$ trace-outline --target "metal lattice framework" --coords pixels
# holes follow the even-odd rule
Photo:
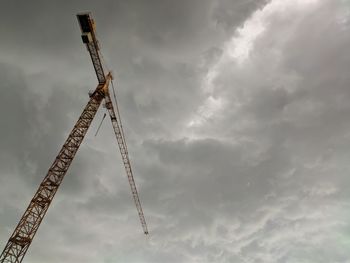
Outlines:
[[[139,198],[136,186],[134,179],[127,147],[121,124],[119,113],[117,108],[117,114],[115,113],[112,101],[108,92],[106,92],[105,99],[106,107],[109,113],[112,124],[116,137],[120,151],[123,163],[128,179],[131,190],[133,197],[138,213],[143,230],[146,235],[148,234],[147,224],[146,223],[141,204]]]
[[[0,263],[20,263],[25,255],[51,203],[80,145],[83,140],[92,121],[104,97],[104,93],[103,90],[107,88],[109,82],[107,82],[103,85],[99,85],[96,90],[92,95],[90,99],[74,127],[54,161],[22,217],[15,229],[4,249],[0,257]]]
[[[83,13],[77,15],[82,33],[82,39],[86,46],[92,60],[99,84],[94,92],[90,95],[90,100],[83,111],[81,115],[56,158],[50,168],[14,231],[0,256],[0,263],[21,263],[58,189],[79,147],[82,142],[93,119],[103,99],[105,99],[106,104],[117,140],[128,179],[144,233],[148,234],[147,227],[133,176],[129,157],[116,99],[116,113],[114,110],[113,104],[109,95],[108,88],[112,77],[110,73],[106,75],[103,68],[99,51],[98,42],[95,35],[94,22],[89,13]]]
[[[106,82],[106,78],[105,77],[103,68],[96,44],[93,42],[87,44],[87,48],[90,54],[96,74],[97,77],[100,84],[102,84]]]

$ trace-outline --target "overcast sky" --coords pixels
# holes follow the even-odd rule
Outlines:
[[[309,263],[350,263],[350,0],[220,0],[38,1],[0,0],[0,235],[0,245],[2,250],[37,188],[88,100],[88,91],[95,89],[97,82],[89,55],[80,38],[80,30],[75,16],[77,12],[92,11],[97,25],[97,33],[106,62],[114,73],[118,99],[136,182],[150,233],[149,238],[143,235],[110,121],[106,119],[97,138],[94,134],[105,110],[101,108],[75,158],[23,262],[34,263],[214,263],[258,263],[262,262]]]

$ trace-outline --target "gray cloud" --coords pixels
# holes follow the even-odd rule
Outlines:
[[[151,235],[143,237],[110,123],[105,122],[98,136],[93,137],[104,110],[100,110],[25,258],[26,262],[320,262],[348,262],[349,250],[348,221],[348,169],[349,127],[348,82],[349,9],[345,1],[265,1],[131,1],[75,2],[36,1],[27,6],[16,1],[2,1],[0,33],[3,37],[0,70],[1,85],[0,108],[1,123],[0,160],[2,174],[0,178],[0,244],[4,244],[88,99],[87,91],[94,88],[96,82],[88,55],[80,40],[75,12],[91,9],[96,19],[98,34],[107,63],[115,70],[117,93],[138,188]]]

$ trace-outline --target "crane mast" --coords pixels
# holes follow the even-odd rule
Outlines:
[[[104,96],[102,91],[108,84],[100,85],[97,88],[97,92],[92,96],[60,151],[50,168],[47,174],[41,183],[38,189],[21,219],[7,243],[0,257],[0,262],[9,263],[17,263],[21,262],[27,251],[48,209],[50,204],[60,185],[89,127],[101,103]]]
[[[72,130],[40,185],[7,243],[3,251],[0,256],[0,263],[20,263],[23,259],[60,185],[83,140],[98,109],[103,99],[105,99],[107,109],[109,113],[117,140],[128,179],[144,233],[148,235],[147,225],[143,213],[133,176],[129,157],[117,105],[117,114],[115,113],[112,101],[109,94],[109,84],[112,80],[111,72],[105,75],[101,60],[98,43],[95,32],[95,25],[90,13],[83,13],[77,15],[82,33],[82,40],[85,43],[91,57],[96,74],[99,83],[94,92],[90,95],[90,99]]]

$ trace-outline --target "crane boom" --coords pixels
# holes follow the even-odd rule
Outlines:
[[[112,124],[116,137],[124,166],[128,179],[133,197],[138,213],[143,230],[146,235],[148,234],[147,224],[146,223],[141,204],[139,198],[133,175],[133,174],[129,157],[127,147],[123,133],[122,127],[120,124],[120,118],[119,113],[116,115],[109,93],[106,93],[105,98],[106,107],[109,113]]]
[[[147,225],[145,219],[142,209],[134,179],[131,166],[130,160],[128,154],[127,145],[124,137],[124,133],[121,124],[118,108],[117,100],[115,98],[116,107],[118,115],[116,115],[113,106],[108,90],[106,91],[105,97],[105,101],[112,123],[113,128],[116,136],[122,159],[128,179],[133,197],[144,233],[147,235],[148,233]],[[82,36],[83,43],[85,43],[88,51],[89,51],[99,83],[103,83],[104,79],[103,78],[105,75],[101,60],[99,49],[98,41],[96,37],[95,24],[92,18],[90,13],[81,13],[76,15],[81,28]]]
[[[95,32],[95,25],[90,13],[82,13],[77,15],[82,33],[82,39],[85,44],[92,60],[99,84],[95,90],[90,96],[90,99],[59,153],[50,168],[19,222],[0,256],[0,263],[21,263],[53,199],[79,147],[82,142],[93,119],[103,99],[105,99],[106,105],[109,113],[120,150],[123,162],[143,229],[145,234],[149,234],[134,180],[129,157],[120,118],[117,104],[116,103],[117,115],[115,113],[108,89],[112,77],[111,73],[105,74],[100,55],[98,43]]]
[[[108,89],[109,79],[104,85],[98,85],[74,127],[54,161],[30,203],[7,243],[0,257],[0,263],[20,263],[25,255],[52,201],[80,145],[83,140],[92,121],[104,97],[104,90]]]

